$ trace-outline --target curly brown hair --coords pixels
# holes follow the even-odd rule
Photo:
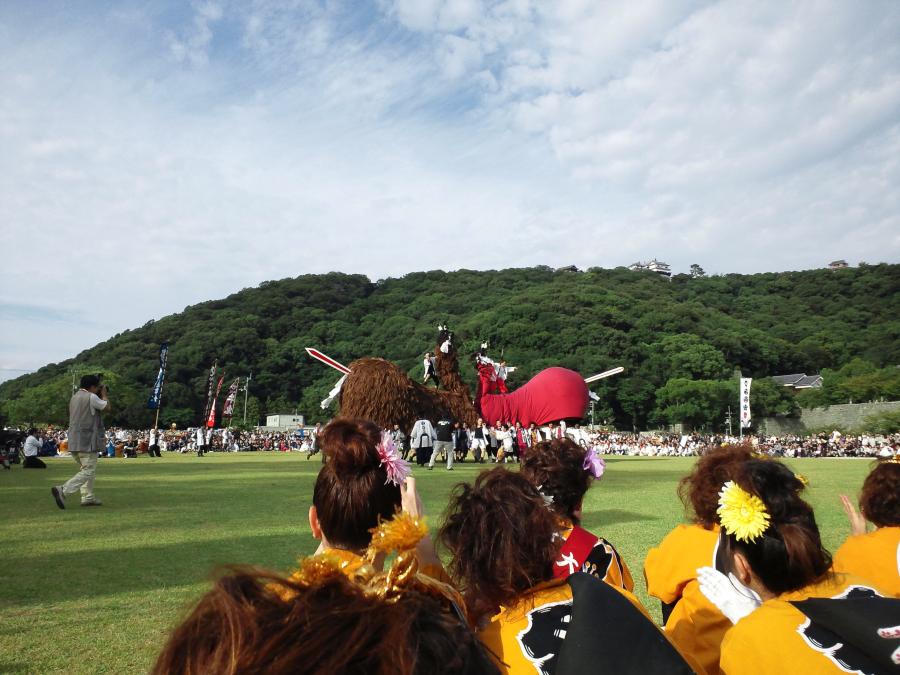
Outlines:
[[[521,595],[539,583],[552,578],[552,564],[557,557],[562,541],[558,536],[559,530],[558,516],[546,506],[545,501],[534,485],[519,474],[498,467],[480,474],[472,485],[458,484],[450,499],[438,537],[440,542],[450,553],[448,572],[465,595],[471,619],[475,621],[487,611],[502,605],[510,605]]]
[[[310,588],[272,572],[249,568],[233,568],[228,575],[221,577],[182,623],[173,630],[154,667],[152,675],[196,675],[202,673],[229,675],[257,674],[284,675],[323,673],[344,673],[356,675],[420,675],[467,673],[491,675],[498,673],[489,653],[460,617],[439,600],[411,590],[390,603],[368,596],[341,574]]]
[[[339,417],[326,426],[319,439],[326,462],[317,477],[313,493],[313,501],[323,533],[332,546],[356,551],[366,548],[371,540],[370,530],[378,525],[379,518],[389,520],[401,505],[401,495],[399,486],[387,482],[387,475],[377,451],[381,438],[382,430],[372,422]]]
[[[714,446],[706,448],[690,473],[680,480],[678,486],[678,494],[687,512],[694,522],[708,529],[718,522],[717,510],[718,504],[718,494],[725,482],[735,479],[742,464],[746,461],[753,458],[755,454],[754,449],[749,443],[736,445]]]
[[[893,461],[882,461],[877,464],[869,474],[864,482],[860,498],[860,505],[863,516],[878,527],[885,527],[900,526],[900,464]]]
[[[520,473],[540,490],[541,494],[553,498],[552,507],[559,515],[567,518],[577,525],[579,520],[575,512],[580,509],[584,496],[592,483],[592,475],[584,469],[585,449],[569,439],[557,439],[538,443],[531,447],[522,461]]]

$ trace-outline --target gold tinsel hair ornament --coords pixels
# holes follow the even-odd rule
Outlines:
[[[745,491],[733,481],[728,481],[723,486],[719,494],[719,499],[717,511],[721,525],[727,534],[732,535],[739,541],[751,543],[763,535],[769,525],[770,517],[763,502],[760,498]]]
[[[406,592],[416,592],[431,596],[448,605],[462,622],[467,622],[463,599],[452,586],[428,575],[419,573],[419,564],[415,549],[418,544],[429,532],[424,520],[399,511],[391,520],[381,522],[377,527],[372,529],[372,540],[363,557],[363,562],[354,571],[336,554],[327,552],[300,560],[299,569],[290,576],[291,581],[299,586],[307,588],[318,586],[336,577],[345,577],[367,597],[390,603],[397,602]],[[387,555],[394,552],[398,553],[390,567],[383,571],[377,571],[373,564],[376,558],[382,554]],[[276,590],[283,599],[289,599],[296,594],[283,587]]]

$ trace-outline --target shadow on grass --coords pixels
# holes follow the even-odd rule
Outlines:
[[[32,665],[28,663],[23,663],[0,661],[0,673],[29,673],[33,672]]]
[[[9,565],[6,569],[16,571],[3,575],[3,582],[9,584],[2,596],[14,605],[46,604],[118,594],[154,590],[200,583],[210,578],[216,568],[233,564],[247,564],[268,567],[289,565],[299,554],[311,554],[316,542],[292,535],[280,534],[153,545],[123,549],[115,548],[85,551],[62,551],[49,555],[9,557]]]
[[[604,509],[602,510],[593,510],[584,512],[582,519],[584,521],[598,522],[604,525],[633,522],[648,522],[662,519],[657,516],[640,512],[617,509]]]

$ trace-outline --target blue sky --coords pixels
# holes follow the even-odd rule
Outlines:
[[[69,357],[118,331],[266,280],[339,269],[379,278],[424,269],[485,269],[544,264],[612,267],[657,257],[683,272],[695,261],[711,273],[807,269],[838,259],[898,262],[900,252],[900,2],[837,2],[537,1],[419,0],[338,1],[206,0],[193,2],[13,2],[0,4],[0,238],[5,253],[0,301],[0,378]]]

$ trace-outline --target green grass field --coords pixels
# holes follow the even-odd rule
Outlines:
[[[170,628],[206,588],[217,565],[247,563],[288,571],[297,557],[315,551],[306,519],[319,462],[298,454],[247,453],[206,456],[171,455],[158,459],[103,459],[99,464],[96,491],[105,506],[81,509],[76,496],[70,497],[67,511],[57,509],[49,489],[74,474],[76,466],[70,459],[48,460],[48,469],[0,471],[0,631],[0,673],[142,673],[148,671]],[[692,466],[693,459],[609,458],[605,478],[588,493],[583,525],[613,542],[633,571],[637,594],[657,618],[658,604],[646,596],[641,567],[647,550],[683,519],[683,510],[675,494],[677,481]],[[862,460],[816,459],[788,461],[810,479],[809,497],[815,507],[826,545],[833,551],[845,537],[848,529],[838,498],[840,492],[856,495],[869,466]],[[450,471],[415,471],[432,525],[437,524],[453,484],[471,479],[484,466],[465,463]]]

